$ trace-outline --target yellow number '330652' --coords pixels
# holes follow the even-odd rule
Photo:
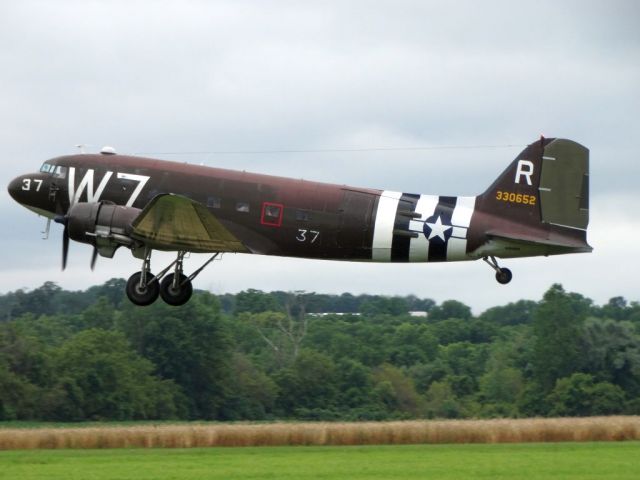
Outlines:
[[[498,190],[496,193],[496,199],[502,201],[510,203],[514,203],[532,206],[536,205],[536,196],[534,195],[518,194],[514,192],[510,192]]]

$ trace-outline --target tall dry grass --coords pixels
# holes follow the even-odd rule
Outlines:
[[[0,429],[0,449],[52,449],[69,448],[84,449],[141,447],[148,448],[228,447],[249,446],[425,444],[468,443],[567,442],[640,440],[640,416],[616,416],[609,417],[538,419],[454,420],[412,421],[385,422],[236,424],[136,426],[120,426],[24,429],[14,428]]]

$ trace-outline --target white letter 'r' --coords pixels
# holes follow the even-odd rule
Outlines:
[[[520,177],[524,176],[528,185],[531,186],[532,184],[531,177],[534,171],[534,166],[533,162],[526,160],[519,160],[517,166],[515,177],[515,183],[520,184]]]

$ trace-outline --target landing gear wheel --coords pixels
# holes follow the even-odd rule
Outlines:
[[[147,281],[144,287],[140,287],[140,282],[141,272],[136,272],[128,279],[126,287],[126,294],[130,301],[136,305],[141,306],[146,306],[151,304],[158,298],[160,291],[160,287],[154,276],[149,273],[146,276]]]
[[[501,284],[508,284],[512,279],[512,273],[509,269],[505,268],[500,268],[496,273],[496,280]]]
[[[185,304],[191,297],[193,292],[193,288],[191,283],[184,274],[180,274],[177,288],[173,285],[175,276],[172,272],[164,277],[160,285],[160,295],[167,304],[174,306],[179,306]]]

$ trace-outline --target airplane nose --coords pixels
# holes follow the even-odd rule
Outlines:
[[[8,187],[8,191],[10,195],[15,201],[20,202],[21,193],[23,184],[23,178],[24,177],[20,176],[15,178],[9,183]]]

